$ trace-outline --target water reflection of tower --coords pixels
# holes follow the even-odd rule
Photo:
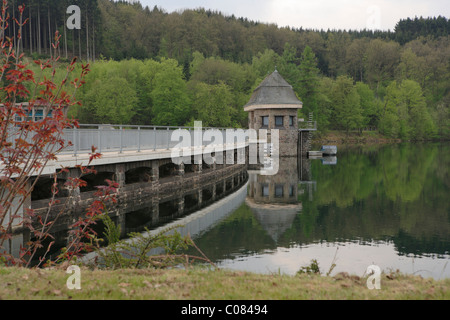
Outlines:
[[[245,203],[250,207],[256,218],[261,225],[276,242],[282,234],[291,226],[296,216],[302,212],[302,204],[299,200],[299,195],[302,190],[300,182],[304,179],[310,179],[310,160],[293,157],[280,157],[279,172],[275,175],[260,175],[258,171],[249,171],[249,178],[248,195]]]

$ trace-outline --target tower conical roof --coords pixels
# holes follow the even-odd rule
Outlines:
[[[244,110],[248,111],[261,108],[270,108],[274,106],[288,108],[302,108],[302,102],[297,97],[291,85],[281,76],[276,69],[274,72],[265,78],[259,86],[255,89],[249,102],[244,106]]]

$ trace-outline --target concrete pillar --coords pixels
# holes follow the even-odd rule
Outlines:
[[[215,157],[216,161],[215,161],[217,165],[225,165],[225,156],[226,152],[224,151],[219,151],[215,152]],[[219,168],[221,168],[220,166]]]
[[[31,197],[31,193],[24,199],[23,206],[23,211],[21,215],[23,216],[26,209],[31,209],[31,201],[32,203]],[[27,191],[30,191],[31,187],[31,183],[32,182],[28,181],[25,187]]]
[[[10,208],[5,214],[3,221],[2,226],[4,228],[12,227],[9,231],[14,231],[23,227],[22,220],[23,222],[24,213],[26,209],[31,209],[31,194],[24,199],[22,195],[16,194],[12,201]],[[28,182],[24,188],[28,191],[30,188],[31,184]],[[8,190],[5,191],[5,197],[9,196]]]
[[[224,163],[226,164],[226,168],[227,167],[235,163],[234,161],[234,157],[235,153],[234,150],[227,150],[226,154],[225,152],[225,156]]]
[[[155,160],[151,161],[151,182],[154,183],[158,183],[159,181],[159,162],[158,160]]]
[[[185,204],[184,200],[184,196],[182,196],[176,200],[178,205],[178,209],[177,216],[179,216],[183,214],[184,212]]]
[[[245,149],[245,164],[249,165],[250,163],[250,148],[248,145]],[[256,148],[251,148],[254,150],[252,150],[254,153],[255,149]],[[253,156],[255,156],[254,154]]]
[[[202,190],[201,188],[198,192],[198,196],[197,194],[198,200],[198,205],[200,208],[203,202],[203,195]]]
[[[246,152],[246,148],[241,148],[236,151],[237,155],[237,161],[234,163],[239,164],[245,164],[247,163]]]
[[[175,175],[183,177],[185,172],[184,167],[184,163],[180,163],[182,164],[177,165],[175,170]]]
[[[121,163],[122,164],[116,164],[115,167],[115,182],[117,182],[119,186],[119,189],[124,187],[125,185],[125,164]]]
[[[158,223],[159,219],[159,200],[156,198],[154,201],[152,198],[152,209],[151,207],[152,213],[152,224]]]
[[[151,196],[152,223],[157,223],[159,220],[159,189],[160,185],[159,178],[159,160],[152,160],[151,163],[151,184],[152,182],[151,192],[152,198]]]
[[[69,189],[68,191],[70,198],[70,205],[74,208],[81,199],[81,192],[79,186],[75,188]],[[66,173],[67,177],[67,181],[70,178],[79,178],[81,174],[80,170],[77,168],[70,168],[68,173]]]
[[[119,226],[120,226],[121,234],[121,236],[126,236],[126,214],[124,213],[119,213],[117,216],[116,221],[116,225]]]
[[[212,200],[215,201],[216,199],[216,194],[217,190],[216,190],[217,188],[215,183],[214,182],[212,189]]]

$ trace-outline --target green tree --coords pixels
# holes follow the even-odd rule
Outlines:
[[[254,71],[258,76],[257,84],[259,84],[264,78],[275,70],[275,68],[279,62],[280,56],[274,51],[270,49],[267,49],[263,52],[261,52],[254,56],[252,62],[252,67]]]
[[[233,95],[229,86],[223,83],[212,85],[200,82],[195,82],[189,84],[191,98],[193,105],[193,120],[202,121],[204,127],[233,127],[232,118],[234,111],[233,107]]]
[[[424,82],[426,77],[425,75],[426,73],[425,68],[427,68],[425,59],[423,57],[419,57],[413,52],[411,48],[407,48],[402,52],[400,62],[396,69],[397,77],[400,81],[405,79],[414,80],[418,82],[423,86],[426,84]]]
[[[190,102],[187,94],[186,83],[183,77],[183,70],[174,59],[163,59],[161,63],[161,68],[155,76],[154,79],[154,88],[150,95],[153,102],[152,112],[154,119],[154,124],[159,125],[166,125],[177,126],[185,124],[190,119]]]
[[[393,41],[387,42],[380,39],[375,39],[370,42],[367,49],[366,69],[367,79],[373,88],[378,96],[380,93],[380,86],[384,86],[389,81],[393,80],[394,76],[395,66],[399,63],[400,55],[399,45]]]
[[[89,92],[85,97],[86,104],[96,107],[94,110],[96,118],[101,123],[124,124],[129,124],[135,112],[135,107],[138,100],[136,92],[128,82],[123,78],[117,76],[106,80],[108,81],[97,80],[95,84],[96,89]]]
[[[298,93],[303,104],[303,108],[302,112],[307,116],[309,112],[313,112],[320,126],[325,121],[321,119],[322,115],[318,113],[318,104],[319,70],[317,67],[317,60],[314,53],[310,47],[306,46],[302,54],[299,67],[299,77],[298,82],[299,84]]]
[[[200,52],[199,51],[195,51],[193,54],[192,62],[190,64],[190,73],[191,75],[196,73],[201,66],[205,60],[205,59],[204,55]]]
[[[327,41],[327,52],[328,72],[329,76],[334,77],[341,75],[345,75],[347,72],[346,67],[346,63],[347,49],[350,44],[350,37],[348,33],[344,32],[337,32],[335,33],[329,33]]]
[[[412,139],[416,140],[433,137],[435,129],[431,117],[426,106],[426,101],[423,95],[422,89],[418,83],[412,80],[403,80],[399,85],[395,80],[388,86],[387,91],[384,110],[380,123],[380,131],[392,137],[396,137],[404,139]]]
[[[346,53],[346,57],[347,69],[350,75],[357,81],[363,82],[365,78],[365,65],[367,57],[367,47],[369,40],[365,38],[361,39],[357,39],[353,40],[347,49]]]
[[[408,137],[417,140],[433,137],[434,132],[434,128],[431,117],[426,106],[426,101],[421,88],[419,84],[412,80],[403,80],[400,86],[400,92],[398,108],[402,113],[407,112],[407,120],[410,125],[410,131],[406,133]]]
[[[300,71],[298,67],[300,60],[297,55],[297,50],[294,46],[287,42],[284,47],[283,53],[279,60],[277,67],[279,72],[292,87],[297,94],[300,92],[300,86],[299,82],[300,76]]]
[[[319,115],[319,121],[318,129],[322,132],[326,132],[331,126],[330,122],[332,122],[334,111],[333,105],[331,97],[332,97],[332,90],[334,82],[331,78],[326,77],[322,77],[319,81],[318,86],[318,98],[317,102],[318,108],[317,114]]]
[[[152,92],[156,85],[155,77],[157,73],[161,72],[162,64],[156,61],[152,60],[145,60],[140,64],[139,71],[137,82],[137,89],[139,100],[136,110],[136,114],[133,120],[133,124],[149,125],[153,125],[153,105]]]
[[[377,101],[375,97],[374,93],[367,84],[361,82],[357,82],[355,86],[358,94],[360,98],[360,104],[361,106],[363,119],[362,124],[364,127],[369,126],[373,127],[377,126],[379,118],[379,110]]]
[[[250,65],[246,64],[241,65],[236,63],[217,58],[207,58],[197,68],[195,73],[192,74],[191,81],[198,82],[202,82],[211,85],[218,85],[222,83],[227,85],[230,89],[233,96],[233,101],[232,105],[234,109],[232,123],[239,126],[246,126],[248,122],[248,115],[244,112],[243,107],[248,101],[257,76]]]
[[[379,131],[389,137],[394,138],[398,138],[400,130],[399,120],[399,116],[397,110],[397,98],[399,94],[398,91],[397,84],[394,80],[386,89],[386,94],[384,100],[384,104],[379,123]]]
[[[331,99],[334,110],[335,125],[339,128],[344,129],[347,133],[351,130],[356,129],[360,129],[363,124],[363,119],[359,96],[352,79],[346,76],[339,76],[334,83],[331,94]]]
[[[444,97],[441,103],[438,104],[432,115],[436,125],[436,129],[438,134],[441,138],[450,138],[450,93]]]

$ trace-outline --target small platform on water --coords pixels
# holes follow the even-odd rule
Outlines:
[[[323,153],[320,151],[308,151],[308,158],[321,158],[323,157]]]
[[[308,157],[311,158],[321,158],[324,156],[335,156],[337,153],[337,147],[335,146],[322,146],[321,150],[319,151],[308,151]]]
[[[320,151],[325,155],[336,155],[337,153],[337,147],[335,146],[322,146],[322,149]]]

